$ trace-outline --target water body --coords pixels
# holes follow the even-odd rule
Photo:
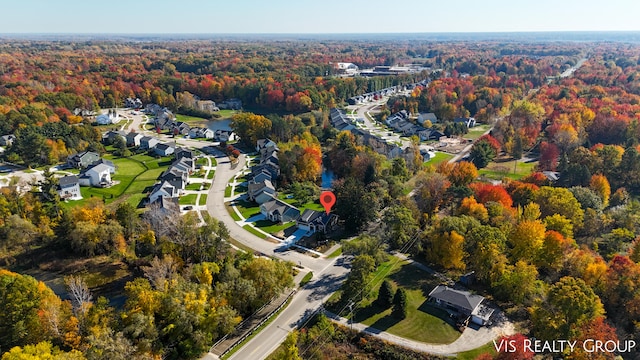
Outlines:
[[[218,130],[222,130],[231,131],[230,122],[231,124],[231,119],[226,119],[214,120],[208,121],[207,126],[210,129],[214,131]]]
[[[334,172],[323,167],[323,170],[321,176],[321,187],[324,189],[328,189],[332,188],[332,184],[334,179]]]

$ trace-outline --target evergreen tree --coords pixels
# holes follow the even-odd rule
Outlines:
[[[392,304],[394,295],[391,283],[389,281],[385,280],[382,284],[379,290],[378,297],[376,301],[379,306],[383,308],[389,308]]]
[[[406,318],[407,314],[407,308],[408,306],[406,292],[403,288],[398,288],[393,299],[393,308],[392,313],[396,318],[401,319]]]

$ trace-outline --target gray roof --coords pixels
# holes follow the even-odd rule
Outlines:
[[[430,298],[434,298],[467,310],[472,313],[485,298],[481,296],[472,294],[466,291],[457,290],[443,285],[439,285],[433,289],[429,295]]]
[[[74,175],[70,175],[68,176],[60,177],[59,182],[60,187],[67,187],[72,186],[76,184],[78,184],[78,177]]]

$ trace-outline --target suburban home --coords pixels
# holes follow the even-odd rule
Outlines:
[[[214,140],[222,142],[226,142],[233,141],[236,139],[235,133],[230,130],[222,130],[220,129],[215,131],[213,136]]]
[[[168,156],[174,153],[175,149],[175,147],[169,144],[164,143],[160,143],[156,145],[154,149],[154,153],[160,156]]]
[[[114,174],[116,170],[116,166],[115,165],[112,161],[100,158],[100,159],[90,164],[90,168],[91,167],[101,164],[102,164],[106,165],[109,169],[111,174]]]
[[[84,118],[92,118],[96,116],[96,112],[91,110],[78,108],[75,108],[73,112],[74,115],[83,117]]]
[[[254,166],[251,169],[251,173],[249,174],[249,178],[254,177],[258,174],[262,172],[267,172],[271,175],[271,179],[277,179],[280,174],[280,171],[279,166],[274,166],[271,164],[262,164]]]
[[[195,106],[198,110],[208,112],[214,112],[219,111],[219,108],[217,107],[215,102],[211,100],[198,100],[195,102]]]
[[[236,98],[232,98],[224,101],[220,104],[218,106],[219,109],[223,109],[240,110],[242,107],[242,101]]]
[[[80,185],[84,186],[103,187],[109,187],[112,183],[111,176],[111,170],[109,166],[104,164],[98,164],[98,165],[90,167],[85,170],[80,174],[79,181]]]
[[[78,153],[71,155],[67,158],[67,166],[73,168],[77,168],[79,169],[87,167],[94,162],[100,159],[99,154],[94,152],[88,151],[83,151],[85,152]]]
[[[444,285],[437,285],[429,294],[429,301],[447,310],[452,310],[459,315],[470,317],[472,322],[479,325],[487,325],[494,310],[482,304],[484,297],[472,294],[470,292],[454,289]]]
[[[145,136],[141,134],[133,131],[126,135],[126,145],[130,147],[137,146],[135,147],[140,146],[140,140]]]
[[[150,193],[149,198],[149,203],[153,203],[160,197],[177,198],[179,195],[179,190],[177,188],[167,181],[164,181],[155,185]]]
[[[77,200],[82,199],[82,196],[80,190],[78,177],[73,175],[65,176],[59,179],[58,184],[57,192],[61,200]]]
[[[261,182],[250,182],[248,185],[247,195],[248,193],[249,200],[254,201],[259,204],[261,204],[269,200],[268,196],[274,197],[277,196],[276,190],[270,180],[265,180]]]
[[[102,125],[115,124],[119,122],[120,122],[120,118],[116,111],[114,110],[109,110],[108,113],[101,114],[97,116],[95,121],[97,125]]]
[[[331,230],[335,229],[338,220],[338,216],[334,214],[312,210],[310,209],[305,209],[301,216],[296,220],[296,224],[299,229],[306,230],[308,235],[318,232],[326,233],[331,231]]]
[[[257,140],[256,148],[256,152],[261,153],[262,149],[272,148],[276,150],[277,151],[279,151],[277,144],[273,141],[267,138],[265,139],[261,139]]]
[[[173,134],[178,135],[178,134],[185,135],[185,136],[190,134],[191,127],[186,123],[184,122],[177,122],[173,124],[172,130]]]
[[[295,221],[300,215],[300,211],[293,206],[285,202],[275,198],[271,198],[273,199],[260,205],[260,212],[269,220],[276,223],[286,223],[291,221]]]
[[[472,128],[472,127],[476,126],[476,122],[475,118],[471,117],[469,118],[456,118],[454,119],[454,123],[462,123],[466,124],[468,128]]]
[[[154,148],[159,142],[160,141],[156,138],[148,136],[143,136],[140,140],[140,148],[143,149],[150,150]]]
[[[191,159],[195,158],[194,157],[193,151],[186,148],[181,147],[177,147],[174,153],[177,161],[183,158]]]
[[[125,144],[127,139],[125,133],[121,131],[116,131],[112,130],[103,134],[102,141],[103,143],[108,145],[112,144],[117,140],[115,139],[120,138],[125,142]]]
[[[135,99],[128,97],[125,101],[125,107],[130,108],[138,109],[142,107],[142,102],[139,98],[135,98]]]
[[[417,135],[418,135],[421,141],[436,140],[438,140],[445,135],[444,133],[438,130],[432,129],[423,129],[419,131],[418,131]]]
[[[154,202],[149,202],[149,208],[156,208],[161,211],[162,214],[167,215],[179,215],[180,211],[180,208],[177,197],[173,197],[157,196]]]
[[[11,146],[16,139],[15,135],[11,134],[6,135],[0,136],[0,146]]]
[[[214,133],[213,130],[207,128],[201,127],[194,127],[190,129],[188,136],[191,138],[205,138],[209,139],[214,137]]]
[[[266,181],[271,181],[272,183],[274,182],[272,176],[272,174],[267,170],[264,168],[254,174],[248,174],[246,177],[250,178],[250,182],[259,183]]]
[[[439,121],[437,117],[434,113],[419,113],[417,121],[420,125],[424,126],[425,121],[427,121],[427,120],[432,124],[438,123]]]

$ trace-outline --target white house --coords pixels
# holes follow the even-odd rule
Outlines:
[[[62,200],[77,200],[82,199],[82,196],[80,190],[78,177],[72,175],[70,176],[65,176],[59,179],[59,184],[57,190],[58,194]]]
[[[121,121],[119,116],[115,110],[109,110],[109,112],[97,116],[96,118],[96,122],[99,126],[100,125],[116,124]]]
[[[101,163],[86,169],[81,175],[79,179],[79,184],[82,186],[107,187],[112,184],[111,175],[111,168],[107,165]]]
[[[140,146],[140,140],[144,137],[142,134],[135,132],[132,131],[126,135],[126,142],[127,146],[131,147],[136,146]]]
[[[167,181],[158,184],[154,187],[149,196],[149,203],[154,203],[158,198],[162,197],[173,198],[179,196],[179,190],[177,189]]]

